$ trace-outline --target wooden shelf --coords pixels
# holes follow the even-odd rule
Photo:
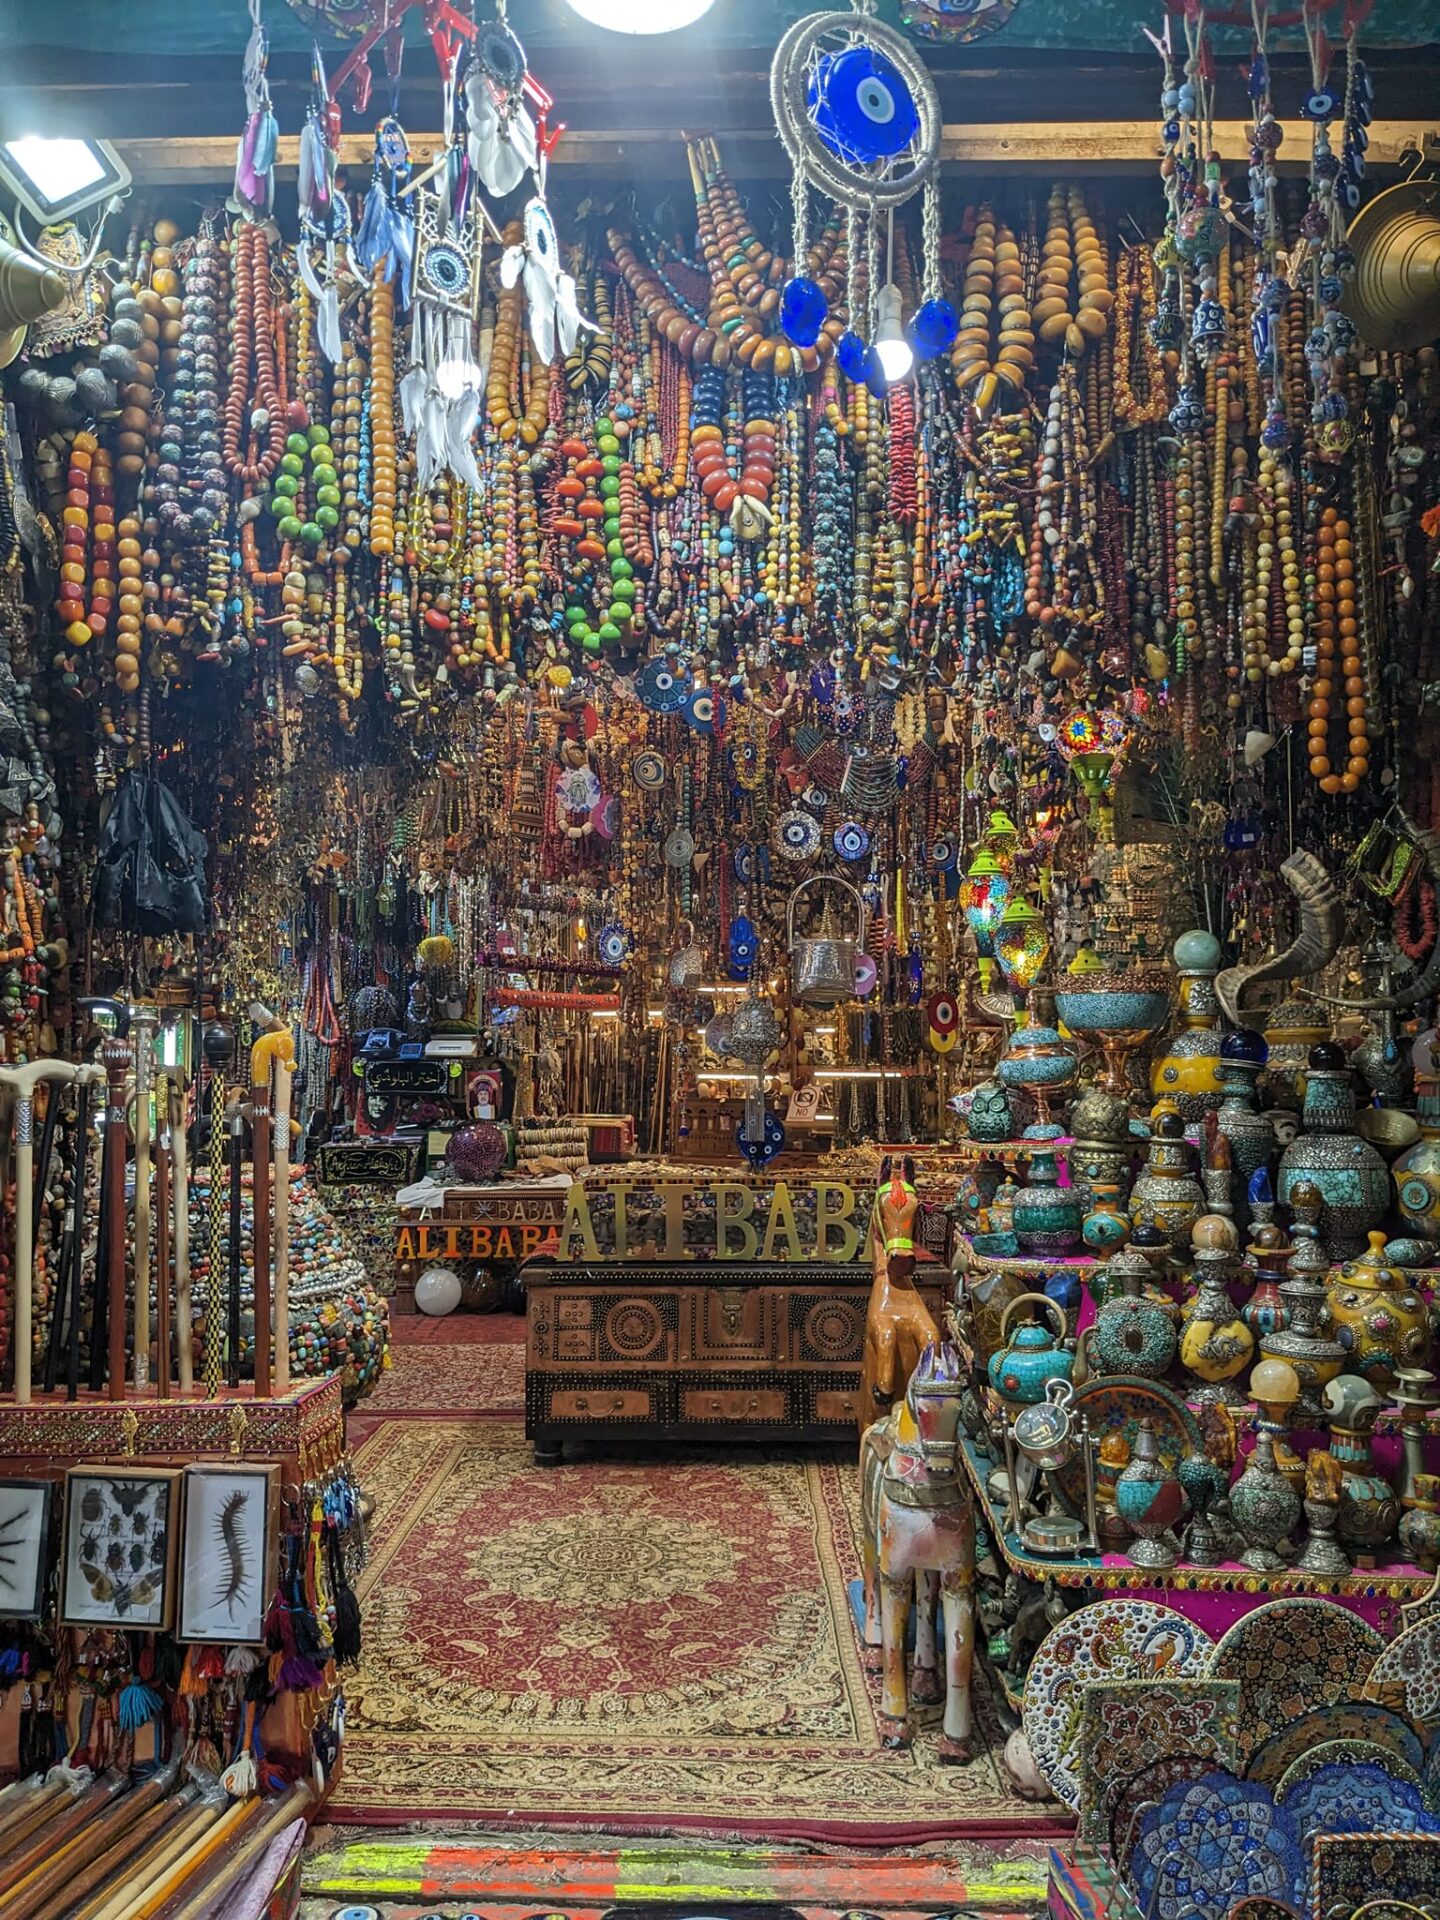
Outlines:
[[[1154,120],[1087,120],[979,125],[946,124],[942,137],[942,161],[974,171],[1032,173],[1052,178],[1057,172],[1120,175],[1158,171],[1161,144]],[[550,164],[599,174],[682,173],[684,132],[679,126],[644,129],[589,129],[568,132],[558,144]],[[229,182],[234,171],[235,136],[125,137],[115,142],[138,183],[149,187]],[[729,130],[724,137],[724,159],[733,175],[779,177],[789,165],[772,130]],[[1404,150],[1418,147],[1433,123],[1420,120],[1377,120],[1369,129],[1368,169],[1373,173],[1397,166]],[[1288,121],[1279,159],[1280,172],[1302,172],[1308,167],[1311,128],[1306,121]],[[1249,155],[1249,122],[1232,120],[1216,122],[1216,141],[1223,163],[1243,166]],[[341,134],[339,163],[368,178],[374,137],[369,132]],[[276,165],[281,176],[293,176],[298,168],[299,136],[281,136]],[[425,160],[441,145],[439,133],[412,133],[411,153]]]

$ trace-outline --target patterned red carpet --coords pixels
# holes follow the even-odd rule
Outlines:
[[[361,1416],[454,1412],[486,1413],[523,1411],[524,1402],[524,1322],[513,1316],[457,1316],[437,1321],[398,1315],[393,1319],[392,1364],[358,1410]],[[444,1343],[431,1337],[430,1328],[449,1329],[452,1337]],[[470,1328],[485,1329],[480,1337],[461,1331]]]
[[[506,1348],[408,1346],[401,1340],[381,1408],[357,1422],[356,1469],[379,1506],[363,1585],[365,1661],[350,1680],[345,1772],[329,1817],[341,1823],[457,1819],[655,1832],[682,1829],[894,1845],[938,1836],[1043,1833],[1050,1816],[1007,1795],[994,1761],[999,1733],[967,1768],[938,1765],[932,1731],[904,1755],[881,1748],[872,1684],[861,1670],[846,1589],[856,1572],[854,1463],[798,1450],[720,1449],[616,1454],[551,1469],[534,1467],[519,1418],[443,1411],[442,1395],[475,1409],[495,1390],[487,1371]]]

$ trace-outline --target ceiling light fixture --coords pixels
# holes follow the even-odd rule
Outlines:
[[[567,0],[573,11],[590,23],[612,31],[636,35],[656,35],[689,27],[711,10],[715,0]]]

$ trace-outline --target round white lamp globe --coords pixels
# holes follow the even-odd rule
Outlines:
[[[702,18],[714,4],[714,0],[567,0],[572,9],[588,22],[613,31],[639,35],[654,35],[685,28]]]
[[[462,1293],[461,1280],[452,1270],[438,1265],[426,1269],[415,1282],[415,1303],[422,1313],[435,1317],[442,1317],[453,1312],[460,1303]]]

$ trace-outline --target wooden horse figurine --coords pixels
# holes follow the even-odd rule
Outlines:
[[[862,1551],[865,1593],[864,1640],[868,1665],[878,1650],[883,1680],[881,1720],[886,1746],[903,1747],[909,1743],[905,1636],[912,1602],[918,1592],[915,1699],[940,1697],[925,1686],[935,1681],[934,1608],[937,1577],[944,1618],[944,1713],[940,1758],[963,1762],[971,1757],[972,1723],[970,1693],[975,1631],[975,1524],[972,1503],[957,1457],[963,1367],[955,1347],[937,1342],[927,1345],[912,1375],[904,1401],[866,1431],[861,1440]]]
[[[913,1162],[907,1155],[895,1168],[888,1157],[883,1161],[870,1224],[870,1247],[874,1278],[867,1310],[860,1401],[856,1416],[862,1434],[877,1417],[888,1411],[901,1394],[927,1344],[939,1345],[940,1333],[914,1282],[914,1231],[920,1203],[913,1181]]]

